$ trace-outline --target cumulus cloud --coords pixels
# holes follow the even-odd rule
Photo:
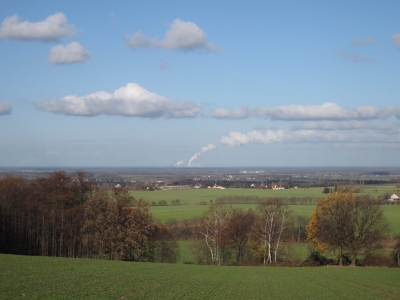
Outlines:
[[[11,114],[12,109],[8,103],[4,101],[0,101],[0,115],[2,115]]]
[[[53,41],[66,36],[72,36],[76,31],[74,25],[69,24],[66,17],[63,13],[56,13],[48,17],[43,21],[35,22],[21,21],[17,15],[11,16],[4,19],[0,28],[0,38],[7,39],[38,40],[47,41]]]
[[[63,45],[54,46],[51,50],[49,58],[49,62],[53,64],[68,64],[82,62],[86,61],[90,58],[90,54],[83,46],[76,42],[73,42],[65,46]]]
[[[205,32],[194,23],[189,21],[186,22],[176,18],[169,27],[163,40],[159,40],[158,38],[150,38],[139,31],[131,36],[127,35],[124,38],[126,44],[133,48],[151,48],[172,49],[188,51],[193,50],[202,50],[219,53],[218,47],[208,42]]]
[[[392,129],[392,126],[385,124],[371,124],[356,120],[347,120],[345,121],[321,121],[317,122],[313,121],[306,121],[299,125],[294,126],[293,129],[298,130],[304,130],[302,129],[311,130],[353,130],[360,129],[383,130],[388,130]]]
[[[79,96],[73,95],[64,97],[59,100],[45,100],[36,102],[35,105],[38,110],[67,115],[90,116],[95,116],[103,114],[108,115],[134,116],[138,117],[157,118],[161,117],[168,118],[187,118],[196,117],[199,113],[201,109],[201,105],[188,101],[178,101],[173,99],[169,99],[147,90],[135,83],[130,83],[116,90],[112,94],[104,91],[97,92],[84,96]]]
[[[375,43],[373,39],[371,38],[365,38],[361,39],[357,39],[353,40],[352,44],[356,46],[368,45],[373,44]]]
[[[213,111],[209,114],[208,115],[204,115],[204,117],[210,117],[218,119],[230,119],[228,120],[243,119],[248,118],[250,114],[248,108],[244,107],[234,110],[229,110],[224,108],[220,108]]]
[[[394,34],[391,38],[392,40],[399,49],[400,49],[400,34]]]
[[[188,163],[188,167],[194,166],[193,163],[199,156],[210,151],[215,149],[216,147],[217,146],[213,144],[209,144],[209,145],[202,147],[200,152],[195,153],[190,159]]]
[[[268,130],[264,133],[257,130],[252,131],[247,133],[233,132],[229,132],[229,136],[225,136],[221,137],[221,143],[226,145],[233,146],[239,146],[251,143],[255,143],[264,144],[280,142],[284,141],[285,136],[286,134],[285,130],[280,130],[276,131]]]
[[[372,106],[361,106],[351,110],[347,110],[341,107],[337,103],[327,102],[321,105],[292,105],[273,107],[261,107],[254,109],[253,114],[257,117],[265,117],[274,120],[298,121],[299,120],[343,120],[350,119],[369,120],[389,117],[390,115],[394,115],[398,116],[400,112],[400,107],[388,107],[382,110]]]
[[[364,56],[358,54],[350,53],[347,52],[342,50],[338,50],[336,51],[337,55],[338,55],[346,59],[350,60],[355,63],[362,62],[371,62],[375,61],[374,59]]]

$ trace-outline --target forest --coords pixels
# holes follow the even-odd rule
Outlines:
[[[114,260],[124,260],[162,262],[171,262],[176,260],[177,255],[177,245],[170,232],[164,225],[155,223],[150,214],[148,204],[144,201],[137,201],[122,189],[115,188],[111,191],[106,191],[99,189],[81,172],[77,172],[75,176],[67,176],[65,172],[56,172],[47,177],[41,177],[29,182],[17,177],[5,177],[0,180],[0,253],[65,257],[104,258]]]

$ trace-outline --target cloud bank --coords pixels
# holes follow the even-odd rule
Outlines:
[[[400,116],[400,107],[388,107],[384,109],[379,109],[372,106],[361,106],[357,107],[352,110],[347,110],[332,102],[327,102],[321,105],[295,105],[279,106],[274,108],[270,107],[261,107],[254,110],[255,117],[266,117],[275,120],[284,120],[288,121],[293,120],[348,120],[352,119],[357,120],[369,120],[382,118],[386,118],[392,115]]]
[[[395,144],[400,145],[400,132],[398,131],[390,134],[370,133],[345,134],[332,131],[304,130],[296,131],[292,132],[287,130],[281,129],[283,130],[268,130],[265,132],[261,132],[256,130],[246,133],[235,132],[230,132],[228,136],[222,136],[220,142],[225,145],[230,146],[242,146],[248,144],[261,144],[284,143],[306,143],[317,144],[326,143],[333,144],[337,143],[360,144],[373,144],[380,145]]]
[[[383,130],[389,130],[393,127],[388,124],[372,124],[361,121],[355,120],[348,120],[344,121],[306,121],[299,125],[293,127],[293,129],[298,130],[304,130],[302,129],[311,130],[355,130],[360,129]]]
[[[130,83],[116,90],[112,94],[104,91],[97,92],[81,97],[74,95],[64,97],[59,100],[46,100],[35,102],[36,109],[58,114],[84,116],[111,115],[129,116],[151,118],[157,118],[161,117],[168,118],[189,118],[196,117],[199,113],[201,109],[201,105],[188,101],[179,101],[166,98],[155,93],[150,92],[139,85],[135,83]]]
[[[169,27],[163,40],[159,40],[158,38],[150,38],[139,31],[131,36],[127,35],[124,38],[126,44],[133,48],[150,48],[171,49],[188,51],[195,50],[203,50],[216,53],[219,52],[218,47],[208,42],[207,37],[203,30],[199,28],[196,24],[190,21],[186,22],[176,18]]]
[[[244,107],[234,110],[229,110],[224,108],[220,108],[213,111],[209,114],[203,116],[205,117],[209,117],[219,119],[233,120],[240,119],[245,119],[249,117],[250,115],[248,108]]]
[[[74,63],[83,62],[90,58],[90,54],[83,46],[76,42],[73,42],[65,46],[60,45],[53,47],[51,50],[49,58],[49,62],[53,64],[70,64]]]
[[[12,109],[8,103],[4,101],[0,101],[0,115],[4,115],[11,114]]]
[[[200,152],[195,153],[190,159],[188,163],[188,167],[194,166],[193,162],[201,155],[215,149],[216,147],[217,146],[213,144],[209,144],[209,145],[202,147]]]
[[[5,18],[0,27],[0,38],[5,39],[37,40],[46,41],[55,41],[62,37],[75,35],[76,30],[74,25],[68,24],[66,16],[62,13],[56,13],[48,17],[43,21],[35,22],[21,21],[17,15],[12,16]]]

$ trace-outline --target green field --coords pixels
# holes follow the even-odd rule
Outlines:
[[[173,200],[179,199],[182,202],[186,200],[190,206],[201,201],[209,202],[211,200],[215,201],[217,198],[229,196],[245,196],[268,197],[324,197],[328,195],[322,193],[323,188],[308,188],[306,189],[302,188],[282,190],[258,189],[248,189],[229,188],[225,189],[197,189],[175,190],[136,191],[132,191],[131,195],[138,199],[142,198],[151,202],[154,201],[166,200],[168,204]],[[393,186],[372,186],[364,188],[364,194],[368,194],[374,197],[382,195],[386,193],[391,194],[400,192],[400,188]]]
[[[0,255],[0,299],[400,299],[400,269],[379,268],[323,267],[314,268],[258,267],[223,267],[177,264],[136,263],[130,262],[78,259]]]
[[[154,217],[163,222],[169,219],[174,219],[178,220],[196,217],[200,217],[202,213],[208,209],[208,205],[195,205],[201,201],[206,201],[208,204],[210,200],[214,200],[220,197],[231,196],[246,196],[269,197],[323,197],[327,194],[323,194],[321,188],[311,188],[307,189],[273,190],[243,189],[227,189],[223,190],[215,189],[199,189],[181,190],[159,191],[135,191],[130,193],[136,198],[142,198],[149,201],[154,201],[165,200],[169,204],[173,200],[187,201],[189,205],[170,206],[159,206],[151,207],[151,211]],[[391,225],[392,232],[396,233],[400,232],[400,205],[384,205],[382,207]],[[387,193],[391,194],[398,192],[398,188],[391,186],[377,186],[365,188],[365,194],[369,194],[375,197]],[[290,208],[294,215],[310,216],[316,206],[312,205],[291,205]],[[237,207],[249,208],[256,209],[256,204],[231,205]]]

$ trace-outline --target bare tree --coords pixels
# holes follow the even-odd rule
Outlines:
[[[230,218],[227,233],[227,238],[235,250],[236,263],[240,263],[243,258],[247,242],[248,242],[248,236],[251,229],[253,225],[255,218],[255,213],[251,210],[245,211],[241,208],[234,208]]]

